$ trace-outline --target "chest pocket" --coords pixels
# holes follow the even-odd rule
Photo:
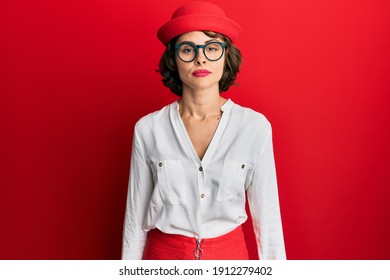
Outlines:
[[[162,160],[152,164],[152,169],[155,174],[155,185],[158,189],[163,203],[166,204],[180,204],[184,203],[185,198],[184,185],[185,185],[183,168],[181,160]]]
[[[224,163],[221,174],[220,182],[217,195],[217,201],[245,199],[245,186],[247,175],[249,170],[253,169],[253,165],[243,162],[233,161],[229,160],[225,160]]]

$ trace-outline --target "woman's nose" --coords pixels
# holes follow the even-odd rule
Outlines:
[[[203,49],[200,49],[199,47],[197,56],[195,60],[196,65],[197,64],[200,65],[206,63],[207,59],[204,54]]]

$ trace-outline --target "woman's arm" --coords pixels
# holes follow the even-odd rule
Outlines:
[[[128,187],[127,200],[123,233],[122,259],[142,259],[143,252],[146,240],[147,234],[142,227],[148,206],[153,187],[151,171],[144,158],[144,151],[137,132],[137,125],[134,131],[132,152],[129,183]]]
[[[251,186],[247,190],[248,199],[258,248],[259,258],[264,260],[275,259],[286,259],[280,211],[275,167],[272,140],[272,130],[269,124],[269,132],[258,155]]]

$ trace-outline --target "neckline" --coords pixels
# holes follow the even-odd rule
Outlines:
[[[175,116],[176,121],[180,131],[180,135],[185,144],[187,151],[191,158],[195,166],[207,166],[216,150],[218,144],[220,140],[224,130],[230,117],[229,110],[232,107],[233,103],[230,98],[221,106],[222,115],[220,119],[215,132],[201,160],[194,147],[180,115],[179,110],[180,105],[178,101],[176,101]]]
[[[233,101],[229,98],[225,101],[227,102],[224,102],[220,108],[222,112],[224,112],[229,109],[230,109],[233,103]],[[176,104],[176,108],[177,112],[179,112],[180,106],[179,99],[175,101],[174,104]]]

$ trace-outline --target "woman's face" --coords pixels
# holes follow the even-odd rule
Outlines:
[[[211,61],[206,58],[203,51],[203,48],[198,48],[198,53],[195,59],[190,62],[183,62],[176,53],[175,59],[180,78],[183,83],[183,92],[187,90],[217,90],[219,93],[219,82],[223,74],[225,59],[225,52],[219,60],[215,61]],[[194,31],[183,34],[179,37],[176,43],[176,45],[186,42],[190,42],[196,45],[204,45],[210,42],[224,42],[218,38],[212,38],[200,31]],[[213,49],[209,50],[213,52]]]

